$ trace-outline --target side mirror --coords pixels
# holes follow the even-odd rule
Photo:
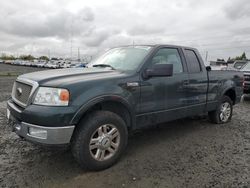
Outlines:
[[[157,77],[168,77],[173,75],[173,64],[156,64],[151,68],[149,68],[144,71],[143,76],[144,78]]]
[[[211,66],[206,66],[206,70],[209,71],[211,71],[211,69],[212,71]]]

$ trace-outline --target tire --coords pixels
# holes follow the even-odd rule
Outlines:
[[[84,169],[96,171],[105,169],[110,167],[116,163],[125,149],[127,144],[128,134],[127,127],[123,119],[115,113],[107,111],[95,111],[87,116],[87,117],[82,119],[78,125],[76,130],[74,133],[71,145],[72,154],[81,167]]]
[[[217,108],[217,109],[208,113],[209,117],[211,121],[212,122],[217,124],[221,124],[229,122],[231,120],[233,111],[233,103],[231,99],[227,96],[223,96],[220,103]],[[223,108],[228,110],[226,110],[222,112]],[[225,116],[224,117],[224,118],[221,117]],[[227,107],[229,108],[226,108]]]

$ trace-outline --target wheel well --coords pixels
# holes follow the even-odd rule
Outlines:
[[[229,97],[233,102],[233,104],[235,104],[236,98],[236,94],[234,90],[232,89],[230,89],[226,91],[224,95]]]
[[[125,105],[119,102],[113,101],[105,101],[96,104],[89,108],[83,115],[81,119],[85,117],[87,115],[93,112],[94,111],[98,110],[102,110],[109,111],[115,113],[121,117],[125,122],[128,128],[130,129],[132,125],[132,119],[129,111]]]

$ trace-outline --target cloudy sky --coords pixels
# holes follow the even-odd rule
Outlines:
[[[1,14],[0,19],[0,53],[11,53],[15,55],[26,54],[31,54],[37,56],[50,54],[52,56],[70,57],[72,48],[72,55],[76,58],[79,47],[81,55],[88,54],[93,55],[101,51],[111,47],[136,43],[134,44],[157,43],[163,43],[193,46],[199,49],[204,59],[207,50],[208,52],[208,60],[219,58],[226,58],[238,55],[245,51],[250,59],[250,0],[156,0],[106,0],[104,1],[96,0],[10,0],[1,2],[0,9]]]

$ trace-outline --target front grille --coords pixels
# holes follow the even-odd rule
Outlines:
[[[250,81],[250,75],[244,75],[244,80],[246,81]]]
[[[14,100],[15,100],[23,105],[27,105],[28,103],[29,97],[32,90],[32,86],[21,82],[16,81],[14,84],[13,91],[13,96]]]

